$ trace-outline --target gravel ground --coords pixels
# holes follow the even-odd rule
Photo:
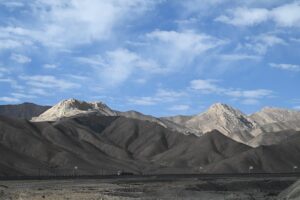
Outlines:
[[[150,199],[169,199],[175,200],[180,199],[227,200],[254,200],[258,199],[269,200],[276,200],[278,194],[296,181],[296,178],[251,178],[213,179],[201,180],[190,178],[189,179],[173,180],[158,180],[160,181],[146,179],[142,180],[129,179],[115,180],[62,180],[18,181],[0,181],[0,200],[78,200],[105,200]]]

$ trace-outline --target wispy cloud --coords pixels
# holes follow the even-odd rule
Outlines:
[[[143,105],[147,106],[160,104],[174,102],[187,95],[185,92],[181,91],[177,91],[162,89],[158,89],[154,95],[152,96],[136,97],[132,97],[128,98],[128,102],[131,104],[138,105]]]
[[[241,7],[234,9],[228,10],[227,13],[216,18],[215,21],[217,21],[236,26],[252,26],[263,23],[269,21],[273,21],[277,25],[283,27],[300,27],[300,2],[296,0],[296,2],[283,5],[277,7],[272,9],[260,8],[253,8]]]
[[[24,5],[24,3],[17,0],[3,0],[0,2],[0,6],[1,5],[5,6],[11,9],[23,7]]]
[[[208,80],[202,79],[197,79],[199,80],[194,80],[190,82],[190,88],[194,90],[198,91],[204,94],[215,94],[219,95],[226,96],[238,99],[244,104],[258,104],[260,99],[265,98],[270,98],[274,96],[273,91],[265,89],[244,90],[237,88],[228,88],[222,87],[217,84],[220,81],[207,79]]]
[[[59,65],[53,64],[44,64],[42,67],[46,69],[56,69],[58,66]]]
[[[176,105],[172,106],[169,108],[168,109],[172,111],[186,111],[190,109],[190,106],[189,105],[179,104],[181,105]]]
[[[105,86],[117,86],[125,81],[129,78],[135,73],[142,71],[149,73],[162,73],[165,71],[155,61],[150,59],[144,58],[134,52],[128,50],[128,49],[121,48],[113,51],[106,52],[104,56],[96,55],[97,56],[83,57],[77,58],[78,62],[85,63],[91,65],[99,76]]]
[[[262,59],[262,57],[257,55],[240,54],[223,54],[219,56],[221,57],[220,58],[225,61],[235,61],[250,60],[258,60]]]
[[[190,83],[190,88],[196,90],[200,91],[204,93],[219,93],[223,92],[224,89],[220,87],[216,84],[218,81],[219,80],[205,79],[198,79],[196,80],[192,80]]]
[[[47,89],[66,90],[80,87],[81,86],[77,84],[66,80],[56,78],[56,77],[48,75],[36,75],[34,76],[20,76],[20,79],[24,80],[28,86],[39,89]]]
[[[288,64],[280,64],[270,63],[269,65],[274,68],[280,69],[283,70],[298,72],[300,72],[300,65]]]
[[[18,63],[23,64],[29,63],[31,62],[31,58],[28,57],[24,55],[18,54],[12,54],[10,57],[10,59]]]
[[[11,103],[15,103],[21,101],[17,98],[9,97],[3,96],[5,97],[0,97],[0,102]]]
[[[14,92],[10,94],[12,95],[11,96],[15,97],[13,98],[22,99],[30,99],[38,97],[37,96],[29,94]]]
[[[23,40],[28,40],[34,43],[38,43],[48,47],[52,47],[64,49],[83,44],[88,44],[94,41],[100,41],[109,39],[110,37],[114,35],[114,30],[116,27],[126,23],[126,21],[131,20],[133,16],[137,16],[142,13],[152,8],[158,1],[150,0],[149,1],[143,0],[104,0],[100,1],[96,0],[90,0],[82,1],[78,0],[56,1],[37,0],[22,3],[5,1],[3,4],[6,6],[21,6],[26,3],[27,11],[32,13],[32,17],[35,22],[35,26],[26,26],[25,23],[22,27],[18,26],[12,26],[2,27],[2,35],[5,33],[9,33],[5,39],[7,44],[3,47],[9,48],[21,45]]]
[[[156,30],[146,35],[150,44],[148,47],[153,53],[163,66],[167,68],[167,70],[173,70],[177,68],[191,64],[194,60],[202,54],[208,51],[225,45],[227,41],[219,38],[192,30],[176,31],[172,31]]]

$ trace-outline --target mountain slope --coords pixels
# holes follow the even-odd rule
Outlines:
[[[180,140],[176,140],[168,150],[162,153],[155,156],[154,161],[159,163],[163,165],[169,165],[179,167],[188,166],[194,168],[198,170],[200,166],[204,166],[210,164],[216,163],[226,158],[228,158],[245,151],[249,150],[251,148],[243,144],[234,141],[215,130],[208,133],[201,137],[192,136],[183,138]]]
[[[6,116],[9,117],[17,118],[30,119],[39,115],[44,112],[50,108],[50,106],[42,106],[31,103],[21,103],[23,104],[9,105],[0,105],[0,115]]]
[[[279,144],[287,140],[291,137],[300,133],[299,131],[291,130],[281,130],[283,131],[275,132],[264,132],[255,137],[249,141],[248,142],[247,144],[252,147],[258,147],[263,145],[266,146],[277,144]]]
[[[85,114],[92,113],[96,113],[100,115],[109,116],[115,116],[117,115],[115,111],[111,110],[108,106],[101,102],[92,102],[90,103],[73,99],[68,99],[60,102],[43,113],[37,117],[33,118],[32,121],[55,121],[61,118],[72,117],[72,116]]]
[[[209,132],[215,129],[235,140],[238,141],[244,142],[253,137],[247,132],[242,132],[245,134],[238,134],[245,129],[246,131],[251,130],[258,125],[252,120],[238,110],[231,107],[225,104],[218,103],[211,106],[207,111],[196,116],[185,122],[185,126],[191,128],[196,129],[204,133]]]
[[[300,111],[285,109],[279,108],[265,107],[267,108],[263,108],[262,110],[251,115],[250,118],[260,125],[262,125],[274,123],[292,121],[300,121]]]
[[[145,115],[139,112],[135,111],[129,111],[125,112],[115,111],[111,109],[106,105],[101,102],[89,102],[81,101],[74,99],[68,99],[60,102],[39,116],[32,119],[32,121],[56,121],[63,118],[73,117],[79,115],[87,115],[93,113],[98,115],[109,116],[122,116],[128,118],[135,119],[152,122],[156,123],[166,128],[186,134],[191,133],[198,133],[198,131],[187,128],[183,126],[170,121],[157,118],[149,115]]]
[[[55,173],[72,174],[75,165],[79,167],[78,173],[85,174],[98,174],[100,169],[106,173],[115,173],[120,169],[136,173],[193,173],[197,172],[216,173],[247,172],[249,167],[253,165],[256,172],[273,172],[290,171],[294,165],[300,165],[300,137],[299,133],[292,135],[279,144],[275,145],[253,148],[235,141],[215,130],[200,137],[193,135],[186,135],[166,128],[156,123],[118,116],[101,116],[96,113],[90,113],[85,115],[62,119],[55,122],[36,122],[0,117],[0,175],[6,175],[48,173],[54,173],[50,170],[56,169]]]
[[[180,133],[172,131],[161,126],[156,123],[116,116],[100,116],[94,113],[86,115],[69,118],[65,118],[55,122],[32,122],[2,117],[0,119],[0,155],[1,153],[0,166],[2,170],[0,175],[11,174],[36,174],[39,172],[48,173],[49,169],[56,168],[58,170],[65,169],[64,173],[72,173],[72,169],[76,166],[80,169],[80,173],[89,174],[99,173],[99,169],[109,172],[116,173],[117,170],[122,169],[126,171],[150,173],[158,172],[162,168],[171,170],[175,173],[184,170],[191,172],[198,170],[198,165],[212,163],[231,156],[236,152],[246,151],[250,148],[242,144],[237,143],[217,132],[210,134],[208,133],[206,137],[197,137],[193,135],[184,135]],[[199,145],[204,147],[199,149]],[[190,152],[187,157],[187,151]]]
[[[293,166],[300,166],[300,162],[299,158],[300,152],[300,133],[291,137],[287,140],[281,143],[276,145],[266,146],[262,146],[257,148],[251,149],[242,153],[227,159],[223,160],[216,164],[207,166],[206,170],[212,173],[216,173],[225,171],[228,172],[237,172],[244,173],[248,172],[250,166],[254,166],[253,172],[268,172],[272,173],[289,172],[293,172]]]

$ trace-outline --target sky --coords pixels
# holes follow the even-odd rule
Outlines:
[[[232,0],[71,0],[0,0],[0,104],[16,104],[24,102],[32,102],[44,105],[52,105],[64,99],[71,98],[87,101],[102,101],[115,110],[135,110],[156,116],[197,114],[205,110],[213,103],[220,102],[228,104],[250,114],[266,106],[300,109],[300,0],[250,0],[246,1]]]

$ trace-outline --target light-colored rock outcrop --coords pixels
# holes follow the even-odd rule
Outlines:
[[[257,123],[262,126],[262,125],[274,123],[283,122],[294,121],[299,120],[300,122],[300,111],[278,108],[266,107],[262,109],[262,110],[251,115],[250,116],[251,119]]]
[[[251,135],[248,135],[252,129],[256,128],[257,124],[246,115],[240,111],[232,107],[225,104],[220,103],[216,103],[210,107],[207,111],[196,116],[185,122],[186,127],[198,130],[201,132],[206,133],[211,131],[215,129],[219,131],[225,135],[237,141],[243,142],[251,138]]]
[[[71,117],[77,115],[84,114],[95,113],[106,116],[116,116],[117,114],[115,111],[111,110],[108,106],[101,102],[89,102],[81,101],[74,99],[68,99],[60,102],[54,106],[37,117],[32,118],[32,121],[55,121],[61,118]]]

